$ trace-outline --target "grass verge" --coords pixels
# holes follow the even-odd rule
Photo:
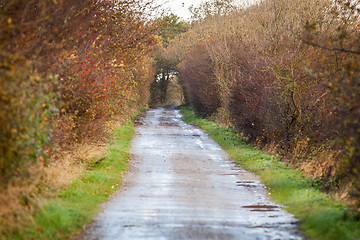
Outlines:
[[[34,218],[34,223],[20,233],[15,233],[6,239],[66,239],[79,234],[85,224],[90,222],[94,216],[100,209],[99,203],[106,201],[109,197],[118,187],[121,181],[121,175],[126,169],[129,156],[128,151],[131,140],[134,134],[134,127],[132,121],[115,131],[112,143],[110,145],[107,156],[102,159],[98,159],[90,164],[82,176],[65,189],[60,191],[56,198],[47,200],[43,207],[37,213]]]
[[[287,166],[277,158],[262,151],[253,146],[246,144],[241,140],[240,136],[230,129],[219,127],[216,123],[203,119],[197,118],[193,112],[187,108],[182,108],[183,119],[188,123],[200,126],[204,130],[228,153],[230,157],[242,167],[253,172],[261,177],[262,181],[267,187],[273,201],[287,206],[287,211],[294,214],[301,222],[301,228],[304,232],[304,235],[311,239],[327,240],[340,239],[360,239],[360,213],[354,213],[343,204],[336,202],[329,196],[319,190],[320,186],[315,182],[308,178],[304,177],[300,171],[294,170]]]

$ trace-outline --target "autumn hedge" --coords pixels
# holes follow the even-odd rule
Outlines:
[[[289,163],[322,182],[324,189],[336,191],[338,198],[356,205],[359,204],[360,154],[359,124],[360,114],[359,83],[360,85],[359,44],[358,31],[360,21],[359,17],[360,5],[346,1],[280,0],[265,0],[251,6],[220,14],[212,12],[193,24],[192,29],[171,42],[165,54],[170,61],[178,60],[177,66],[187,101],[201,114],[205,114],[223,125],[234,127],[248,141],[280,155]]]
[[[0,174],[1,182],[5,183],[13,178],[26,176],[27,168],[24,164],[38,162],[45,164],[48,154],[61,147],[84,141],[97,139],[104,134],[105,122],[120,116],[126,116],[135,110],[146,105],[149,97],[148,89],[154,75],[152,51],[156,43],[154,38],[155,26],[148,21],[145,11],[149,5],[138,1],[99,1],[89,0],[81,1],[61,0],[57,1],[37,0],[24,1],[18,0],[0,1],[0,111],[1,132],[0,137]]]

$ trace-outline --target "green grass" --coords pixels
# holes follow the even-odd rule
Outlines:
[[[183,118],[188,123],[200,126],[204,130],[228,153],[230,157],[242,167],[260,176],[263,183],[268,187],[272,200],[283,205],[287,206],[286,210],[296,216],[301,222],[301,227],[304,231],[304,235],[312,239],[327,240],[340,239],[344,240],[349,239],[360,239],[360,213],[351,213],[346,206],[333,200],[330,196],[320,191],[320,185],[308,178],[304,177],[300,171],[294,170],[287,166],[277,158],[266,153],[253,146],[243,143],[239,135],[232,130],[219,127],[216,123],[197,118],[193,112],[187,108],[182,108]]]
[[[85,224],[91,222],[95,214],[99,212],[100,208],[99,203],[106,201],[113,192],[117,189],[121,182],[121,173],[125,171],[127,167],[127,162],[129,157],[128,150],[130,146],[130,142],[134,134],[134,128],[131,122],[116,131],[113,140],[108,150],[107,157],[101,161],[94,161],[80,179],[75,180],[69,187],[61,191],[55,199],[48,200],[44,207],[36,214],[34,224],[23,231],[12,236],[8,239],[62,239],[69,238],[71,235],[79,233]]]

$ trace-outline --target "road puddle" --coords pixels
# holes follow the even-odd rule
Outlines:
[[[246,206],[242,206],[242,208],[246,208],[251,210],[250,211],[266,212],[275,211],[280,211],[280,208],[278,206],[268,205],[250,205]]]

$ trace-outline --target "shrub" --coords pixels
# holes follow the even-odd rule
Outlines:
[[[0,90],[1,107],[0,120],[2,125],[0,170],[1,178],[8,179],[12,177],[23,162],[44,161],[48,143],[51,147],[70,146],[75,143],[98,138],[104,134],[105,122],[117,116],[127,117],[138,108],[146,105],[149,96],[148,89],[153,77],[153,61],[150,55],[155,44],[154,32],[156,27],[148,21],[143,13],[146,6],[138,1],[123,1],[119,2],[87,0],[81,1],[62,0],[58,1],[34,0],[26,1],[15,0],[1,2],[0,21],[0,61],[1,81]]]
[[[283,155],[288,162],[304,170],[310,166],[318,169],[310,171],[314,178],[319,178],[328,189],[332,187],[340,189],[353,182],[354,202],[358,203],[359,185],[359,102],[359,52],[358,48],[359,10],[359,3],[339,0],[334,3],[329,1],[268,0],[244,9],[239,9],[225,15],[212,15],[193,23],[192,29],[170,43],[166,55],[174,54],[179,60],[178,68],[187,101],[191,103],[198,112],[210,115],[223,125],[232,126],[246,136],[249,141],[266,147],[276,146],[275,151]]]

